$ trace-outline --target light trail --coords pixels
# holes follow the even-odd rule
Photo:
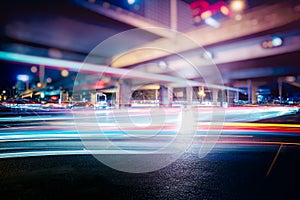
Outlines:
[[[145,147],[137,149],[141,144],[137,145],[139,146],[134,145],[130,146],[128,150],[130,150],[130,152],[126,151],[120,151],[119,147],[120,148],[126,148],[126,146],[120,146],[116,147],[119,149],[111,148],[100,149],[88,150],[86,149],[82,146],[77,146],[77,149],[78,148],[82,148],[79,150],[75,150],[70,147],[65,147],[65,149],[61,150],[50,150],[53,149],[57,149],[60,147],[50,147],[46,148],[43,150],[41,150],[41,147],[38,147],[36,151],[34,151],[34,148],[28,148],[28,151],[22,149],[24,151],[14,152],[5,152],[0,154],[0,158],[9,158],[26,157],[37,156],[60,155],[89,155],[92,153],[103,154],[111,154],[109,155],[118,154],[147,154],[151,153],[153,146],[149,149],[145,148]],[[242,141],[237,142],[221,141],[217,141],[217,144],[238,145],[244,144],[253,145],[263,145],[261,146],[270,145],[287,145],[300,146],[300,143],[270,142],[259,142],[261,141],[251,142],[247,141],[241,142]],[[216,141],[207,141],[205,143],[213,143]],[[230,146],[228,147],[232,148],[235,146]],[[275,164],[274,160],[276,161],[276,159],[275,158],[273,161]],[[277,157],[279,156],[276,153]],[[59,148],[62,149],[62,147]]]
[[[108,139],[118,147],[130,150],[130,153],[148,153],[154,148],[158,149],[168,144],[171,140],[175,138],[178,130],[176,117],[178,109],[168,108],[165,113],[167,117],[166,123],[160,124],[158,120],[157,122],[148,124],[141,121],[139,126],[128,123],[128,117],[132,117],[136,116],[141,119],[141,113],[147,116],[149,109],[109,110],[88,112],[80,112],[79,116],[76,120],[80,122],[82,121],[86,127],[86,132],[78,134],[75,119],[72,114],[50,116],[5,117],[0,120],[0,145],[0,158],[13,157],[15,156],[20,157],[40,155],[50,155],[88,154],[83,145],[82,138],[88,142],[97,142],[102,145],[97,146],[99,151],[105,154],[121,152],[105,144],[104,139]],[[199,116],[194,137],[194,141],[193,145],[205,145],[216,144],[218,148],[234,149],[237,148],[243,150],[243,148],[257,146],[264,148],[276,145],[286,145],[299,148],[300,143],[294,140],[299,137],[300,131],[300,124],[266,123],[261,123],[253,122],[262,118],[275,117],[279,115],[286,115],[295,112],[289,108],[274,107],[270,108],[266,107],[251,107],[239,109],[235,108],[226,109],[226,121],[222,122],[215,122],[205,121],[207,116],[211,113],[210,108],[198,108]],[[90,114],[97,119],[89,122]],[[160,113],[154,112],[153,117],[160,117]],[[219,130],[222,131],[220,135],[215,132]],[[156,137],[152,138],[154,132]],[[217,111],[223,108],[216,108]],[[6,127],[8,123],[11,127]]]

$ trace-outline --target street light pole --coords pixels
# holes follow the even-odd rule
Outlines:
[[[40,64],[39,71],[39,76],[40,82],[43,86],[44,81],[45,71],[45,66],[41,65]]]
[[[26,90],[30,89],[29,88],[29,81],[27,79],[26,84]]]

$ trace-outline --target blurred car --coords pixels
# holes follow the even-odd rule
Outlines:
[[[24,99],[18,98],[20,99],[12,99],[2,103],[2,105],[7,107],[14,108],[29,109],[40,108],[41,104],[33,100],[29,99]]]
[[[94,104],[93,104],[89,102],[77,102],[70,106],[71,109],[93,109],[95,108]]]
[[[74,103],[75,102],[69,101],[65,101],[61,102],[61,108],[67,109],[71,109]]]
[[[61,106],[58,101],[50,101],[46,102],[42,104],[42,108],[47,109],[61,108]]]
[[[20,106],[25,104],[25,102],[21,100],[17,99],[10,99],[12,100],[8,100],[2,103],[3,106],[9,107],[11,108],[20,107]]]
[[[0,105],[0,112],[7,112],[13,110],[9,107],[7,107],[1,104]]]
[[[106,101],[100,101],[95,104],[95,109],[105,109],[109,106],[108,105]]]

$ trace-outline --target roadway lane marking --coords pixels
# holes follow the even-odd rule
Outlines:
[[[270,173],[277,159],[282,148],[284,144],[281,144],[272,162],[267,172],[266,176],[268,176]]]

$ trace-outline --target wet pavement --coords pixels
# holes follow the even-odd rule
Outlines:
[[[284,147],[268,176],[266,174],[278,148],[274,146],[267,149],[252,147],[242,151],[222,151],[217,148],[205,158],[200,159],[196,154],[186,153],[179,160],[160,170],[153,172],[137,174],[116,171],[102,164],[92,156],[58,156],[23,158],[16,158],[1,160],[0,167],[1,171],[0,182],[0,188],[1,199],[70,199],[74,198],[87,199],[290,199],[298,194],[298,190],[300,174],[300,148]]]

